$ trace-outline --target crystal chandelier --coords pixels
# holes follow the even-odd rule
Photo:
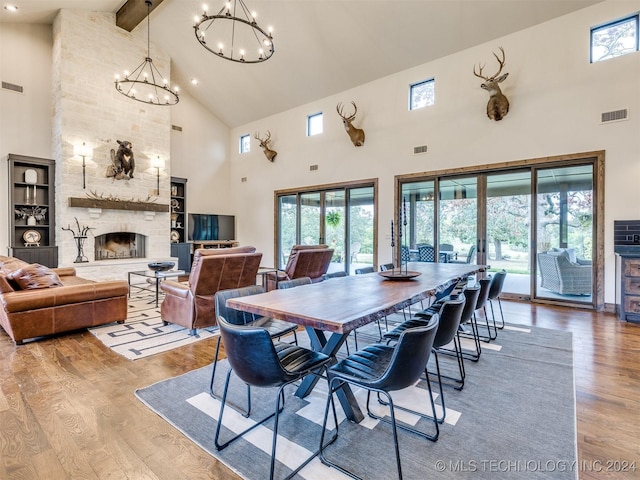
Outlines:
[[[267,60],[274,54],[273,38],[271,28],[266,31],[256,23],[256,12],[250,12],[243,0],[228,0],[217,14],[208,16],[206,4],[201,17],[196,17],[194,27],[196,39],[206,49],[224,59],[242,63],[259,63]]]
[[[151,1],[147,0],[145,3],[148,9],[147,20],[148,25],[147,34],[147,55],[144,61],[132,72],[124,71],[124,80],[117,74],[115,78],[115,87],[118,92],[134,100],[155,105],[174,105],[178,103],[179,99],[177,85],[170,89],[169,82],[160,73],[153,63],[150,54],[150,15]]]

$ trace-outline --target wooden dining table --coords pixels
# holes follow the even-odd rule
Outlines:
[[[329,355],[337,363],[336,354],[351,331],[410,305],[435,295],[471,275],[486,271],[486,265],[412,262],[402,269],[419,275],[407,280],[389,279],[375,273],[334,278],[321,282],[289,289],[275,290],[255,295],[228,299],[226,305],[231,308],[295,323],[305,327],[310,339],[311,348]],[[359,423],[364,417],[349,387],[345,386],[336,393],[348,419]],[[309,394],[319,379],[311,374],[302,382],[295,394],[302,398]]]

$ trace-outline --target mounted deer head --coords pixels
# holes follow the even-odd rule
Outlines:
[[[263,139],[259,137],[259,132],[254,133],[254,138],[259,141],[259,144],[263,151],[267,159],[271,162],[273,162],[277,154],[277,152],[269,148],[270,139],[271,137],[270,131],[267,132],[267,137]]]
[[[363,145],[365,140],[365,134],[363,130],[353,126],[352,122],[355,118],[357,111],[357,107],[354,101],[351,102],[354,107],[354,113],[348,117],[343,114],[343,108],[341,103],[338,103],[336,108],[338,113],[343,121],[344,127],[348,134],[354,146],[358,147]]]
[[[509,101],[502,92],[498,84],[504,81],[509,74],[508,73],[498,76],[501,72],[505,63],[505,53],[502,47],[498,47],[502,54],[501,60],[495,52],[492,52],[499,64],[499,69],[492,77],[483,76],[482,72],[484,65],[478,65],[479,71],[477,72],[474,64],[474,75],[486,81],[480,86],[489,92],[490,96],[487,106],[487,116],[491,119],[497,121],[501,120],[509,112]]]

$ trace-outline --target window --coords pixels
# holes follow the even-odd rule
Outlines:
[[[600,26],[591,28],[591,63],[616,57],[638,51],[638,15],[634,15],[623,19]]]
[[[431,79],[415,83],[410,85],[409,109],[412,110],[428,106],[433,105],[435,100],[435,93],[434,91],[435,79]]]
[[[322,112],[307,116],[307,136],[311,136],[323,133],[323,116]]]
[[[247,134],[240,137],[239,150],[240,153],[245,153],[250,152],[250,136],[251,135]]]
[[[376,203],[377,181],[371,182],[346,182],[342,184],[320,185],[302,189],[289,189],[277,192],[277,246],[276,261],[279,268],[285,268],[292,246],[298,244],[328,244],[334,251],[327,273],[343,271],[355,275],[355,269],[375,265],[377,248],[376,235]]]

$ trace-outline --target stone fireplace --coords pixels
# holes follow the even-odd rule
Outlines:
[[[146,258],[145,250],[146,242],[146,237],[140,234],[128,232],[114,232],[108,233],[95,237],[94,246],[95,260],[123,259],[126,258]]]

